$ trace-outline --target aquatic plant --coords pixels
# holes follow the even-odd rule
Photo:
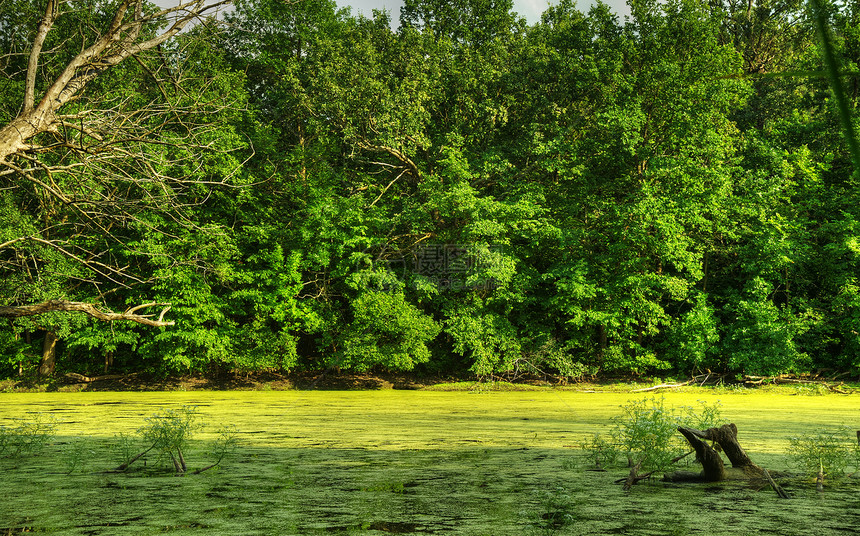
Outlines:
[[[819,490],[823,487],[825,477],[832,479],[838,479],[844,475],[849,465],[856,446],[844,430],[821,430],[799,436],[791,437],[788,453],[794,466],[805,474],[816,477]]]
[[[15,457],[31,455],[43,449],[46,444],[55,436],[55,421],[51,418],[46,417],[40,413],[36,413],[32,420],[16,419],[13,426],[0,425],[0,456]]]
[[[131,437],[123,434],[119,435],[118,450],[126,460],[115,469],[118,471],[125,471],[134,463],[151,451],[155,451],[161,456],[169,459],[176,473],[181,474],[186,473],[188,469],[184,453],[189,442],[195,432],[203,427],[195,406],[183,406],[178,409],[168,409],[154,414],[146,419],[146,424],[137,430],[137,434],[145,448],[133,456],[135,442]],[[226,455],[235,450],[237,442],[236,426],[226,425],[219,430],[217,438],[213,445],[213,454],[216,459],[214,463],[192,472],[197,474],[220,465]]]
[[[678,426],[691,426],[702,429],[710,428],[721,424],[720,402],[709,404],[703,401],[699,401],[700,406],[667,407],[663,397],[630,401],[621,407],[623,412],[612,420],[611,441],[621,454],[626,455],[629,467],[640,465],[641,470],[662,471],[675,463],[689,451],[689,447],[678,433]],[[605,454],[609,452],[605,445],[595,443]]]

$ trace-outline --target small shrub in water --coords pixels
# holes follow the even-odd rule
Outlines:
[[[552,534],[561,529],[573,525],[577,519],[574,512],[575,502],[565,488],[557,486],[554,490],[543,492],[540,497],[540,505],[537,512],[539,518],[536,522],[537,527],[547,534]]]
[[[198,420],[197,408],[190,406],[182,406],[179,410],[170,409],[155,414],[145,420],[146,424],[137,430],[140,440],[121,434],[116,449],[123,461],[115,470],[125,471],[135,462],[151,451],[155,451],[162,457],[169,459],[176,473],[183,474],[187,472],[187,467],[184,452],[193,434],[203,426]],[[235,450],[237,443],[237,433],[234,426],[226,426],[221,429],[213,447],[213,455],[217,458],[216,462],[193,472],[197,474],[219,465],[228,454]],[[140,443],[145,450],[138,451]]]
[[[162,413],[158,413],[146,419],[146,424],[138,430],[138,434],[142,436],[144,442],[163,455],[170,458],[177,473],[186,472],[186,467],[183,452],[195,431],[201,427],[198,422],[198,416],[195,407],[183,406],[178,410],[168,409]]]
[[[62,458],[67,470],[67,474],[71,474],[77,470],[81,472],[85,471],[87,463],[94,453],[89,442],[85,439],[81,439],[73,442],[66,446],[62,451]]]
[[[844,431],[829,431],[824,430],[801,436],[791,437],[788,451],[794,466],[803,473],[811,476],[818,475],[820,487],[823,483],[824,477],[839,478],[845,473],[856,447]]]
[[[612,441],[605,438],[599,433],[595,433],[589,441],[584,446],[587,458],[592,462],[593,466],[599,469],[614,465],[618,458],[619,454],[618,450]]]
[[[609,440],[605,440],[598,435],[586,447],[590,459],[609,465],[622,455],[626,456],[629,466],[641,464],[641,470],[654,471],[665,470],[691,449],[677,430],[679,426],[690,426],[705,430],[722,424],[719,403],[710,405],[702,401],[699,408],[687,406],[678,408],[666,407],[664,397],[634,401],[622,406],[622,413],[613,419]]]
[[[209,469],[220,466],[224,459],[235,451],[238,446],[238,432],[235,425],[224,425],[218,432],[218,436],[213,445],[211,454],[217,460],[208,466],[197,470],[193,473],[198,474]]]
[[[114,454],[117,465],[121,467],[126,464],[135,457],[142,447],[138,437],[125,433],[115,434],[115,440],[111,447]]]
[[[47,443],[53,439],[56,425],[53,419],[47,418],[41,414],[36,414],[33,420],[28,421],[23,419],[15,420],[16,424],[12,426],[0,426],[0,456],[7,457],[17,457],[31,455],[43,449]]]

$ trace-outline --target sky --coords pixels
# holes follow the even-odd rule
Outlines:
[[[374,9],[384,9],[390,11],[392,22],[396,25],[399,20],[400,8],[403,4],[403,0],[336,0],[338,6],[343,7],[351,6],[353,14],[362,13],[369,17]],[[530,25],[539,21],[541,15],[551,3],[556,3],[549,0],[513,0],[514,6],[514,11],[525,18]],[[629,9],[626,4],[626,0],[604,0],[619,17],[622,23],[625,15],[629,15]],[[179,0],[153,0],[156,4],[162,7],[174,7]],[[585,12],[591,4],[591,0],[576,0],[578,8]]]
[[[399,19],[400,8],[403,4],[402,0],[336,0],[339,7],[352,6],[354,14],[361,13],[370,16],[373,9],[384,9],[391,12],[393,22]],[[547,0],[514,0],[514,11],[527,19],[528,23],[532,24],[539,21],[541,15],[551,2]],[[615,13],[619,14],[622,21],[624,16],[630,13],[626,5],[626,0],[605,0]],[[578,0],[577,4],[580,10],[587,11],[590,2],[586,0]]]

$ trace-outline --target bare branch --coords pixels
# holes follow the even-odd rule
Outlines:
[[[230,3],[232,0],[222,0],[208,4],[201,0],[183,3],[148,16],[141,16],[140,0],[124,0],[116,9],[114,18],[103,34],[68,63],[62,72],[45,92],[38,105],[34,105],[37,74],[42,46],[58,15],[56,0],[47,0],[45,15],[41,21],[31,48],[26,79],[24,104],[20,115],[0,130],[0,163],[5,162],[10,156],[27,149],[27,142],[39,133],[55,131],[58,127],[57,113],[61,106],[76,97],[85,86],[103,72],[133,55],[156,47],[178,34],[194,19]],[[143,25],[163,19],[172,14],[177,14],[176,18],[166,30],[145,41],[138,41]],[[131,21],[123,22],[133,1],[135,2],[135,13]]]
[[[122,313],[104,312],[89,303],[64,300],[49,300],[38,304],[17,306],[0,306],[0,318],[19,318],[39,315],[52,312],[76,312],[83,313],[100,320],[110,322],[120,320],[125,320],[155,327],[175,326],[175,321],[163,321],[164,314],[170,309],[170,304],[153,302],[140,305],[129,309]],[[165,306],[157,320],[153,320],[151,315],[140,315],[135,313],[141,309],[156,306]]]
[[[120,268],[85,259],[69,251],[53,241],[31,236],[26,239],[45,245],[57,251],[63,255],[85,266],[89,269],[116,284],[120,286],[128,288],[128,285],[123,283],[119,278],[125,278],[132,279],[138,282],[143,282],[134,276],[125,272]]]
[[[412,159],[402,151],[396,148],[383,145],[379,145],[371,143],[365,140],[361,140],[358,144],[359,147],[368,150],[387,153],[395,158],[408,167],[409,173],[415,181],[421,179],[421,173],[419,169]]]
[[[43,17],[26,29],[31,42],[0,57],[15,55],[15,69],[1,73],[24,87],[18,116],[0,129],[0,191],[9,191],[22,218],[10,219],[0,245],[0,275],[8,303],[28,303],[58,296],[44,293],[43,274],[62,282],[79,297],[82,284],[98,289],[92,300],[98,302],[109,293],[151,283],[158,278],[148,273],[148,258],[176,264],[181,254],[149,247],[154,236],[179,239],[184,230],[212,232],[215,226],[197,225],[188,209],[206,203],[215,188],[242,187],[231,183],[236,170],[205,170],[210,155],[220,154],[237,163],[245,159],[230,152],[246,152],[246,143],[224,143],[219,131],[224,125],[211,117],[238,108],[219,88],[222,80],[193,60],[202,44],[191,35],[177,40],[177,47],[160,46],[194,23],[195,19],[229,4],[230,0],[178,0],[175,7],[146,12],[142,0],[117,0],[104,28],[68,30],[64,16],[72,16],[65,0],[40,0],[46,3]],[[30,316],[53,310],[84,313],[107,321],[123,319],[154,326],[174,325],[164,319],[171,307],[166,304],[145,303],[120,313],[105,312],[88,303],[51,300],[35,305],[0,307],[0,317]],[[98,87],[92,81],[127,59],[137,62],[142,77],[152,77],[133,95],[113,79]],[[204,260],[187,261],[196,270],[207,270]],[[161,313],[143,314],[142,308],[162,305]],[[67,63],[51,63],[62,57]]]
[[[384,195],[388,190],[399,178],[403,176],[407,171],[405,168],[402,172],[389,182],[378,196],[368,207],[373,207]]]
[[[56,0],[48,0],[46,3],[46,8],[44,16],[40,23],[29,55],[24,100],[24,114],[32,111],[34,104],[35,87],[39,60],[44,42],[47,35],[52,27],[58,12]]]

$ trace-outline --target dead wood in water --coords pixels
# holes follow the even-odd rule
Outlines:
[[[767,471],[754,463],[741,446],[737,438],[737,426],[732,423],[702,431],[687,427],[679,427],[678,431],[684,436],[696,452],[697,459],[703,466],[702,472],[697,475],[686,471],[679,471],[665,475],[663,480],[675,482],[718,482],[728,480],[766,481],[781,498],[789,498],[788,494],[776,483]],[[712,445],[718,445],[731,464],[731,471],[725,467],[722,457]],[[702,440],[711,441],[711,445]]]

